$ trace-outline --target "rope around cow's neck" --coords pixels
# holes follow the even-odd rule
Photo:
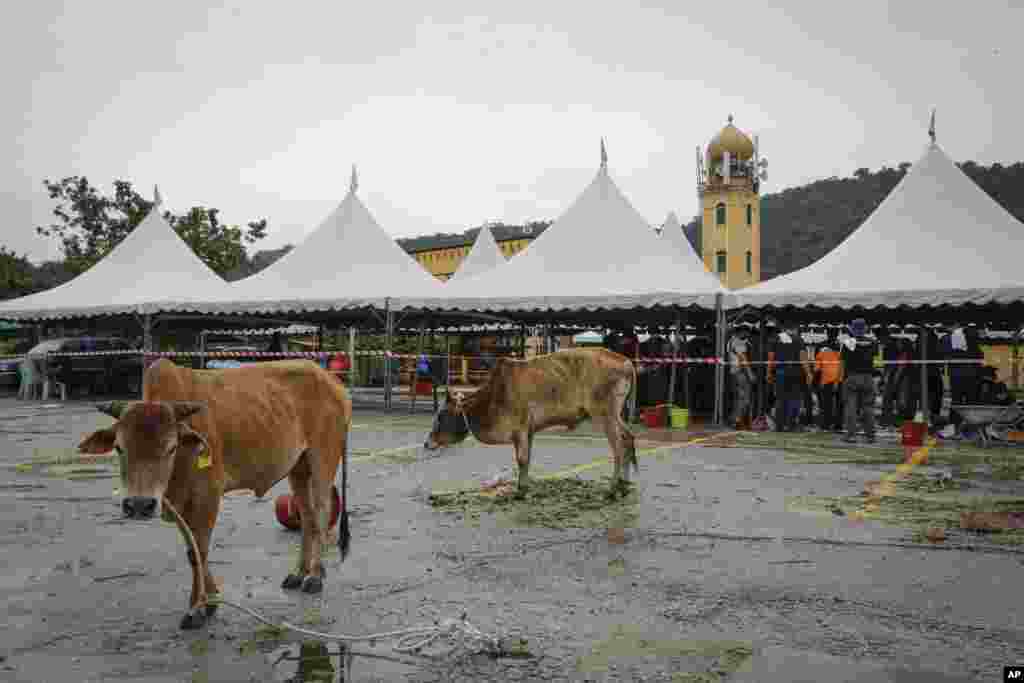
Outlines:
[[[468,416],[463,408],[462,413],[467,430],[472,437],[477,441],[480,441],[472,429]]]
[[[267,625],[321,640],[345,642],[368,642],[372,644],[379,640],[398,639],[393,649],[404,654],[416,654],[443,637],[453,645],[445,654],[450,654],[461,648],[475,652],[486,652],[494,656],[510,655],[502,646],[499,638],[485,634],[466,620],[466,612],[458,619],[445,619],[432,625],[414,627],[364,636],[353,636],[320,632],[300,627],[285,621],[278,623],[271,620],[252,609],[225,599],[218,595],[208,597],[209,605],[226,605],[246,613]],[[193,533],[174,506],[164,496],[163,503],[172,513],[176,523],[186,543],[191,549],[196,559],[201,589],[205,587],[205,573],[198,563],[201,558]]]
[[[196,563],[194,571],[198,576],[200,591],[201,596],[206,594],[205,585],[205,573],[199,564],[201,557],[198,550],[198,546],[191,530],[180,514],[165,495],[162,500],[164,506],[172,512],[174,517],[175,522],[186,543],[189,547],[192,553]]]

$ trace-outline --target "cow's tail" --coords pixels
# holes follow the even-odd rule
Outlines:
[[[348,496],[347,476],[348,464],[348,435],[347,433],[342,447],[341,459],[342,477],[341,486],[342,490],[341,495],[341,503],[338,524],[338,545],[342,563],[349,554],[351,538],[349,526],[349,520],[347,504]]]
[[[639,467],[636,452],[635,438],[632,432],[629,428],[628,419],[625,422],[625,435],[626,439],[625,450],[625,456],[626,460],[625,465],[627,468],[631,462],[635,473],[639,471]],[[632,371],[633,379],[630,394],[634,400],[638,400],[638,385],[636,363],[629,360]]]

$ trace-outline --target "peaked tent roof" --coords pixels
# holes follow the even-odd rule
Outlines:
[[[224,297],[203,299],[201,310],[214,313],[317,311],[384,305],[386,297],[443,295],[444,285],[424,269],[387,234],[356,195],[358,186],[354,167],[350,187],[343,200],[305,240],[266,269],[232,284]]]
[[[1024,301],[1024,273],[1020,265],[1020,245],[1024,243],[1024,226],[990,197],[952,162],[933,141],[919,160],[861,226],[831,252],[805,268],[742,290],[737,296],[740,304],[755,306],[811,306],[820,308],[931,307]]]
[[[483,226],[479,231],[476,239],[469,253],[449,282],[458,279],[463,279],[477,275],[493,268],[505,262],[506,258],[499,248],[491,230],[488,226]]]
[[[685,256],[696,255],[690,243],[686,237],[681,224],[674,211],[669,213],[662,227],[661,238],[683,251]]]
[[[593,310],[673,306],[714,308],[716,295],[728,293],[691,250],[689,256],[665,247],[660,239],[609,177],[602,144],[602,163],[593,181],[564,213],[524,250],[503,264],[481,274],[448,283],[444,300],[403,299],[398,304],[422,308],[488,311]]]
[[[191,309],[182,302],[227,291],[228,284],[197,256],[160,214],[161,203],[157,192],[156,201],[148,215],[117,245],[102,259],[88,270],[67,282],[45,291],[0,303],[0,318],[40,320],[132,313],[153,313],[164,310]]]

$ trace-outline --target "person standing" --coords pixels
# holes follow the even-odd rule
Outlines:
[[[874,414],[876,392],[873,374],[873,363],[877,350],[877,343],[867,336],[866,320],[858,318],[851,323],[851,336],[844,341],[841,353],[844,378],[845,407],[844,414],[846,426],[845,443],[855,443],[858,412],[863,409],[863,420],[865,432],[869,443],[875,443],[875,418]]]
[[[925,326],[924,331],[926,342],[928,365],[927,363],[929,407],[932,420],[938,420],[942,413],[944,390],[942,371],[942,367],[937,361],[939,357],[939,341],[936,333]]]
[[[836,343],[835,339],[829,339],[820,349],[815,359],[815,365],[819,380],[819,401],[821,413],[821,429],[825,431],[833,430],[837,431],[841,428],[838,416],[837,404],[840,398],[840,389],[842,385],[842,370],[840,353],[835,350]]]
[[[772,363],[775,376],[775,410],[776,432],[793,431],[797,428],[794,406],[799,412],[800,388],[801,378],[800,347],[797,343],[796,325],[784,325],[778,336],[774,346]]]
[[[749,414],[754,376],[749,361],[749,346],[744,334],[740,333],[733,337],[730,342],[729,363],[733,389],[733,423],[737,430],[750,428],[750,419]]]

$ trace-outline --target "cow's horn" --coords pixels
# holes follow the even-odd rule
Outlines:
[[[184,420],[200,411],[205,407],[203,403],[190,401],[174,401],[172,405],[174,412],[176,421],[180,421]]]
[[[130,404],[132,402],[116,401],[111,402],[96,404],[96,407],[99,412],[106,414],[116,419],[120,419],[121,415]]]

